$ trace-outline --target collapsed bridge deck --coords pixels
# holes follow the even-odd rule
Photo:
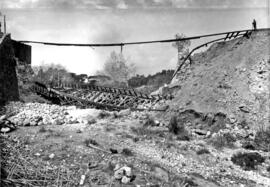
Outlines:
[[[81,85],[80,87],[76,86],[67,88],[66,87],[54,88],[49,88],[45,85],[38,82],[34,82],[31,88],[33,92],[34,92],[51,101],[55,104],[66,105],[75,105],[81,107],[86,107],[102,109],[109,110],[120,110],[124,109],[139,110],[162,111],[166,111],[166,100],[171,99],[171,96],[152,95],[148,95],[131,89],[115,88],[106,87],[90,85]]]

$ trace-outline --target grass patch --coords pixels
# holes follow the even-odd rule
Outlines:
[[[53,137],[64,137],[63,133],[60,131],[55,131],[51,129],[49,129],[45,130],[49,133],[46,135],[46,138]]]
[[[19,141],[9,138],[5,138],[0,135],[1,159],[1,173],[0,186],[60,186],[75,186],[79,183],[81,166],[77,165],[76,164],[73,168],[69,168],[65,165],[55,165],[54,163],[50,163],[50,167],[48,167],[47,162],[40,159],[30,156],[29,151],[25,150],[25,145],[23,141]],[[12,171],[9,169],[12,168]],[[61,167],[61,169],[58,168]]]
[[[264,128],[263,127],[259,129],[256,134],[255,137],[254,141],[256,145],[257,149],[265,151],[270,151],[270,127]]]
[[[236,138],[230,134],[229,133],[225,133],[227,134],[218,135],[210,139],[210,143],[217,149],[223,149],[225,147],[234,147],[234,143],[236,140]]]
[[[265,160],[260,154],[255,152],[251,153],[241,153],[241,152],[232,156],[231,160],[234,164],[238,165],[245,170],[255,170],[257,166],[264,162]]]
[[[153,135],[154,134],[151,130],[144,126],[140,127],[131,127],[131,131],[136,134],[139,135],[143,135],[141,136],[146,135]]]
[[[153,118],[148,115],[146,121],[145,119],[144,125],[145,127],[154,126],[155,126],[156,123],[155,122]]]

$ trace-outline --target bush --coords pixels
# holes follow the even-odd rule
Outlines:
[[[238,153],[232,156],[231,160],[234,164],[238,165],[245,170],[255,170],[257,165],[259,165],[265,161],[265,159],[258,153],[254,152],[252,153]]]
[[[265,129],[262,128],[257,132],[255,136],[255,140],[254,141],[257,147],[257,149],[259,149],[265,151],[270,151],[270,127],[269,127]]]
[[[177,135],[178,134],[183,133],[185,130],[184,123],[182,121],[178,121],[177,117],[176,116],[172,116],[169,123],[169,132],[170,132]]]
[[[180,120],[177,120],[179,119],[175,116],[172,116],[172,117],[169,124],[169,132],[173,133],[173,134],[177,135],[177,140],[185,141],[189,141],[190,139],[190,137],[186,129],[185,130],[184,122]]]
[[[211,144],[217,149],[221,149],[225,147],[233,147],[234,145],[235,140],[236,142],[236,138],[230,134],[229,133],[225,133],[227,134],[217,135],[217,136],[212,138],[210,141]]]
[[[129,149],[128,148],[124,148],[122,151],[122,154],[126,156],[133,156],[133,152]]]
[[[253,150],[257,149],[254,147],[256,147],[253,142],[244,142],[242,146],[244,149]]]
[[[110,113],[105,111],[101,111],[98,115],[98,118],[103,119],[110,116]]]
[[[90,125],[94,124],[98,121],[95,120],[97,119],[91,118],[87,120],[87,124]]]

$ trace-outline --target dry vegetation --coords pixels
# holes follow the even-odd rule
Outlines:
[[[76,186],[77,181],[73,179],[79,179],[79,172],[80,168],[81,167],[77,166],[73,168],[62,166],[61,168],[53,165],[43,160],[37,159],[33,159],[32,155],[34,154],[29,147],[29,139],[27,138],[23,140],[14,139],[12,140],[9,138],[2,136],[0,136],[1,140],[1,185],[4,186]]]

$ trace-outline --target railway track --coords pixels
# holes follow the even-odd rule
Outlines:
[[[158,95],[152,96],[135,91],[135,90],[119,88],[114,88],[98,86],[88,85],[81,85],[80,87],[76,86],[67,88],[49,88],[45,85],[38,82],[34,82],[31,88],[33,92],[51,101],[52,103],[62,105],[73,105],[85,108],[94,108],[108,110],[120,110],[127,109],[136,110],[143,111],[141,110],[158,111],[166,111],[166,100],[171,99],[171,96],[164,96]]]

